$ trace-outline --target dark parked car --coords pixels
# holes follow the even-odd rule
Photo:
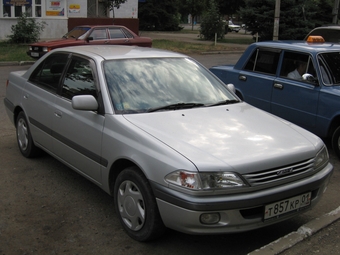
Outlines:
[[[327,42],[340,43],[340,26],[338,25],[328,25],[330,26],[326,26],[318,27],[310,31],[310,33],[306,36],[304,40],[306,40],[312,36],[322,36],[325,41]]]
[[[141,37],[135,34],[134,32],[123,26],[112,25],[94,26],[85,26],[78,26],[74,28],[69,32],[62,37],[61,39],[43,42],[38,42],[30,45],[27,54],[33,58],[39,58],[48,52],[56,48],[71,46],[88,45],[122,45],[131,46],[152,47],[152,39],[147,37]]]

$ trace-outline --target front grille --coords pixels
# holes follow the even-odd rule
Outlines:
[[[38,46],[33,46],[32,49],[32,51],[37,52],[43,51],[42,50],[42,48]]]
[[[250,184],[252,186],[256,186],[260,185],[267,184],[283,180],[288,178],[295,177],[300,175],[305,174],[314,170],[313,166],[314,160],[314,158],[305,161],[277,168],[264,170],[253,173],[245,174],[243,176]]]

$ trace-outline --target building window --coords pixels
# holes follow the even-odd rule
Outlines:
[[[9,5],[5,5],[4,3],[3,8],[3,17],[11,17],[12,16],[11,13],[11,6]]]
[[[0,17],[13,17],[13,18],[18,17],[19,17],[24,13],[26,13],[28,17],[34,17],[32,11],[33,11],[32,4],[32,0],[3,0],[2,11],[2,16],[0,13]]]
[[[51,16],[56,17],[65,17],[66,1],[67,0],[10,0],[2,0],[3,3],[2,6],[0,4],[0,18],[5,17],[10,17],[15,18],[20,17],[24,13],[29,17],[47,17]]]
[[[42,10],[41,9],[41,0],[35,0],[35,16],[37,17],[41,17]]]

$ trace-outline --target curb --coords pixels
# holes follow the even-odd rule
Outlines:
[[[319,218],[314,219],[304,225],[301,226],[298,230],[291,233],[285,236],[274,241],[269,244],[258,249],[252,252],[248,253],[248,255],[257,255],[259,254],[264,255],[275,255],[279,254],[297,244],[301,242],[310,236],[311,236],[334,222],[340,219],[340,206],[332,211],[324,215]]]
[[[228,51],[214,51],[202,52],[199,54],[204,55],[220,54],[240,54],[244,53],[244,51],[238,50],[236,51],[230,50]],[[186,55],[188,55],[187,53]]]
[[[10,61],[6,62],[0,62],[0,66],[16,66],[20,65],[18,66],[27,65],[31,65],[35,63],[35,61]]]

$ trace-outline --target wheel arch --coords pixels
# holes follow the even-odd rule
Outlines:
[[[328,130],[327,137],[330,138],[331,138],[336,129],[340,126],[340,115],[336,115],[338,116],[335,116],[331,122],[331,123]]]
[[[22,108],[19,106],[15,107],[15,108],[13,112],[13,121],[15,122],[13,122],[15,126],[17,125],[16,122],[17,122],[17,118],[20,112],[24,112],[25,113],[23,109],[24,108]],[[25,115],[26,117],[26,114]]]
[[[127,159],[118,159],[120,160],[116,160],[112,165],[110,169],[109,178],[108,182],[109,180],[108,186],[109,184],[110,195],[113,196],[114,192],[114,185],[116,180],[118,176],[122,171],[128,167],[135,166],[139,169],[141,168],[133,162]]]

